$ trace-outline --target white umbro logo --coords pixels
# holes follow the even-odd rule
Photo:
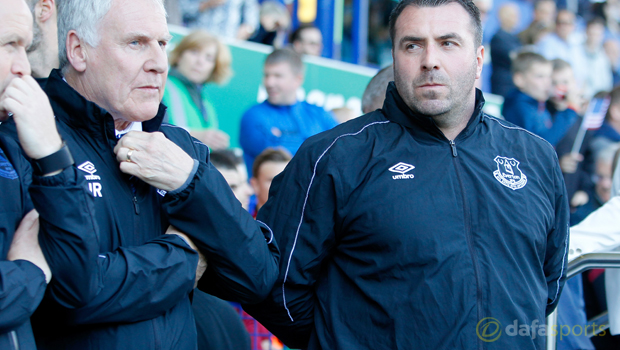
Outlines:
[[[78,169],[90,174],[85,176],[87,180],[100,180],[100,177],[93,174],[97,171],[94,165],[94,164],[89,161],[83,163],[77,167]]]
[[[87,161],[76,167],[80,170],[85,172],[90,175],[85,175],[86,180],[93,181],[97,180],[101,180],[100,176],[94,175],[97,171],[94,164],[90,161]],[[102,186],[100,182],[89,182],[88,187],[90,191],[94,197],[102,197]]]
[[[399,175],[394,175],[391,177],[395,180],[400,179],[413,179],[415,175],[411,174],[405,174],[408,172],[416,168],[414,166],[406,163],[400,162],[399,163],[395,165],[388,169],[390,171],[395,173],[399,173]]]

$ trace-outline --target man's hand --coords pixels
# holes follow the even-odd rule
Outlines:
[[[41,269],[45,275],[46,282],[49,283],[52,277],[52,273],[43,254],[38,241],[39,225],[39,215],[37,211],[33,209],[23,218],[15,233],[9,250],[7,254],[7,260],[13,261],[18,260],[25,260],[29,261]]]
[[[197,265],[196,274],[196,278],[194,288],[196,288],[198,282],[206,270],[207,266],[207,261],[204,255],[199,251],[197,247],[189,237],[183,233],[173,226],[172,225],[167,229],[166,234],[175,234],[185,240],[187,244],[199,254],[199,260]]]
[[[33,159],[39,159],[54,153],[62,147],[62,142],[57,130],[54,115],[47,96],[34,79],[30,76],[23,76],[22,78],[13,78],[0,97],[0,114],[8,113],[12,113],[16,124],[18,134],[22,147],[28,156]]]
[[[203,12],[209,9],[220,6],[225,4],[228,0],[205,0],[200,3],[199,8],[199,12]]]
[[[194,166],[194,160],[178,146],[159,132],[150,133],[135,131],[131,131],[121,138],[114,149],[117,159],[120,163],[120,171],[135,176],[152,186],[165,191],[173,191],[182,186],[188,178]]]
[[[579,153],[567,153],[560,158],[560,166],[563,173],[567,174],[571,174],[575,173],[577,169],[580,162],[583,161],[583,156]]]

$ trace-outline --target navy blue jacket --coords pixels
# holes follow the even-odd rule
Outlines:
[[[429,117],[413,113],[398,94],[392,81],[383,108],[308,139],[284,171],[272,183],[269,200],[257,216],[273,229],[282,253],[279,279],[267,300],[259,305],[245,306],[246,310],[291,347],[313,349],[544,349],[545,337],[508,336],[505,329],[512,324],[544,324],[546,315],[555,308],[563,285],[568,239],[568,208],[563,180],[554,150],[549,143],[527,131],[482,113],[483,95],[478,91],[475,111],[465,129],[453,140],[448,140]],[[493,340],[495,327],[501,326],[502,336]]]
[[[58,122],[59,132],[71,149],[80,177],[85,180],[94,200],[94,211],[90,212],[95,229],[83,232],[84,238],[96,243],[96,251],[85,259],[84,267],[67,268],[59,273],[69,274],[86,269],[90,274],[74,281],[81,289],[66,288],[62,293],[48,293],[33,318],[33,330],[40,349],[194,349],[196,345],[196,330],[190,302],[190,293],[193,288],[198,255],[177,235],[163,235],[170,224],[188,235],[208,259],[208,268],[199,283],[199,288],[221,298],[247,303],[259,302],[267,295],[277,277],[277,249],[268,228],[253,220],[237,200],[222,176],[208,161],[208,147],[194,139],[183,129],[161,124],[166,108],[162,106],[154,119],[143,123],[143,130],[148,132],[161,131],[194,159],[198,165],[192,179],[186,187],[170,193],[158,190],[137,179],[121,173],[113,149],[116,143],[113,119],[107,112],[81,96],[66,83],[58,71],[53,71],[45,86]],[[85,210],[80,203],[62,203],[77,212]],[[75,246],[75,252],[85,247]],[[49,250],[48,254],[63,254]]]
[[[92,220],[89,214],[92,209],[92,199],[87,193],[83,179],[76,176],[77,169],[71,166],[57,175],[49,177],[33,176],[30,164],[23,156],[17,142],[2,131],[0,138],[0,189],[2,196],[0,205],[0,349],[36,349],[30,322],[30,318],[42,299],[46,290],[45,276],[39,267],[25,260],[6,261],[7,256],[15,231],[25,214],[34,207],[38,210],[40,226],[39,240],[41,247],[52,270],[61,270],[67,267],[74,267],[72,276],[60,273],[53,276],[48,292],[58,295],[68,292],[72,294],[80,294],[81,287],[76,288],[73,281],[82,279],[86,270],[82,268],[93,245],[81,238],[81,232],[93,232]],[[71,207],[78,203],[84,210],[76,213]],[[51,260],[46,252],[51,249],[57,251]],[[80,251],[74,252],[69,247],[80,247]]]

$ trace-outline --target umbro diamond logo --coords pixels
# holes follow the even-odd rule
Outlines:
[[[85,176],[87,180],[100,180],[100,177],[93,174],[97,171],[94,165],[94,164],[89,161],[83,163],[77,167],[78,169],[90,174],[90,175]]]
[[[406,173],[416,168],[414,166],[406,163],[400,162],[399,163],[395,165],[388,169],[390,172],[399,173],[399,175],[394,175],[391,177],[395,180],[402,179],[413,179],[415,175]]]

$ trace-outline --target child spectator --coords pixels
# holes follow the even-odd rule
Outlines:
[[[597,153],[614,143],[620,142],[620,87],[615,87],[610,94],[610,105],[603,125],[594,134],[592,142],[592,148],[595,153]]]
[[[552,117],[545,104],[550,94],[553,68],[552,63],[540,55],[530,52],[525,52],[518,55],[513,62],[512,66],[513,80],[517,88],[507,97],[503,106],[502,113],[506,120],[515,124],[542,137],[555,146],[577,119],[576,112],[568,108],[568,104],[558,104],[557,113]]]
[[[251,212],[255,218],[258,211],[267,201],[269,193],[269,189],[273,178],[282,172],[292,157],[290,153],[284,149],[280,148],[267,148],[257,156],[254,162],[252,171],[253,175],[250,181],[250,183],[256,195],[257,199],[255,210]]]
[[[210,157],[211,162],[215,167],[223,176],[233,192],[235,196],[241,203],[244,209],[248,209],[250,196],[254,193],[248,183],[248,176],[245,165],[241,156],[235,154],[233,150],[227,149],[225,150],[216,150],[211,152]]]

